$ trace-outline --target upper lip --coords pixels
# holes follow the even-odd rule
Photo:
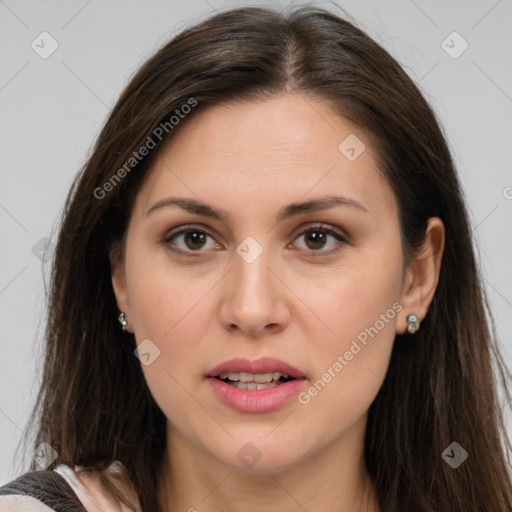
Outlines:
[[[207,375],[209,377],[217,377],[223,373],[235,373],[244,372],[254,374],[260,374],[276,372],[287,374],[291,377],[296,378],[305,378],[305,375],[299,370],[293,366],[283,361],[276,358],[267,357],[263,357],[256,360],[252,360],[245,358],[235,358],[224,362],[211,369]]]

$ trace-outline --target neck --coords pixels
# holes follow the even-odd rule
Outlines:
[[[318,512],[328,510],[339,512],[380,512],[376,491],[365,467],[363,453],[366,417],[363,417],[364,425],[356,425],[342,437],[319,451],[305,455],[287,468],[278,471],[258,469],[258,464],[246,470],[224,464],[204,450],[193,444],[169,424],[164,469],[161,476],[160,499],[162,512],[213,512],[243,510],[247,512],[260,512],[263,508],[266,512],[301,511]]]

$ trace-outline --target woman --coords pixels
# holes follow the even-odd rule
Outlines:
[[[145,63],[122,94],[68,198],[54,260],[43,384],[33,414],[38,454],[28,473],[3,487],[0,510],[10,510],[15,501],[22,510],[135,510],[168,512],[228,510],[447,511],[489,510],[503,512],[512,509],[512,487],[501,434],[510,448],[500,411],[491,354],[508,399],[507,372],[491,331],[492,322],[476,264],[467,211],[449,149],[430,106],[396,61],[361,30],[325,10],[308,7],[284,15],[270,9],[244,8],[220,13],[177,36]]]

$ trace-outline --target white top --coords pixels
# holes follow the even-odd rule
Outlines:
[[[135,508],[129,508],[118,500],[112,493],[101,484],[98,476],[93,477],[82,475],[78,476],[68,465],[60,464],[54,470],[64,477],[78,497],[87,512],[141,512],[140,505],[134,491],[126,481],[121,481],[116,477],[109,479],[131,502],[135,504]],[[0,512],[53,512],[53,510],[35,498],[19,495],[5,495],[0,497]],[[121,462],[115,461],[107,470],[107,476],[122,475],[125,469]],[[75,466],[75,470],[80,467]]]
[[[0,498],[0,512],[54,512],[54,510],[45,505],[40,501],[35,498],[22,495],[2,495]]]

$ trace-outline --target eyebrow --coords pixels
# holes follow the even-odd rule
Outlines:
[[[371,213],[361,203],[351,198],[340,196],[327,196],[327,197],[315,199],[303,202],[293,202],[280,209],[276,216],[276,222],[278,222],[305,213],[328,209],[337,206],[347,206],[352,207],[366,213]],[[230,220],[230,216],[225,210],[219,209],[195,199],[189,198],[168,197],[161,200],[156,203],[145,212],[146,216],[157,210],[166,207],[178,207],[191,213],[216,219],[226,223]]]

